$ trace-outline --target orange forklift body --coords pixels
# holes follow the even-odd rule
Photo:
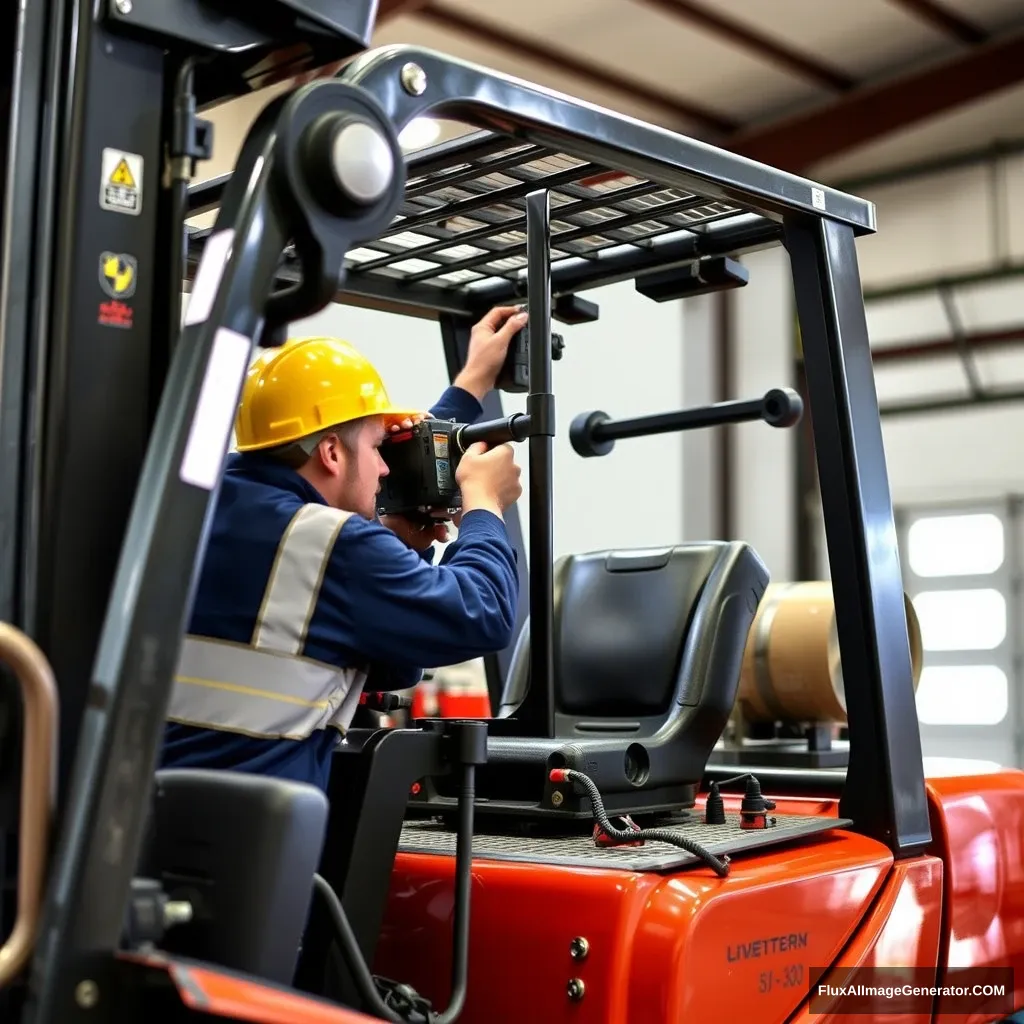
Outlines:
[[[950,969],[1013,967],[1015,990],[968,1014],[944,1012],[941,997],[927,1013],[895,1014],[881,1005],[878,1019],[903,1024],[976,1024],[1003,1019],[1007,1006],[1024,1005],[1024,862],[1019,854],[1024,828],[1024,772],[1005,771],[986,775],[929,779],[928,787],[934,842],[928,853],[896,862],[882,843],[842,830],[756,856],[734,858],[729,878],[719,879],[705,867],[664,875],[477,860],[474,865],[472,945],[466,1024],[512,1024],[527,1016],[538,1024],[564,1024],[577,1020],[623,1024],[674,1024],[679,1021],[854,1022],[872,1018],[807,1011],[812,979],[827,968],[822,982],[839,979],[848,968],[920,965],[930,976],[915,975],[914,984],[940,986]],[[403,976],[437,1006],[449,997],[453,859],[401,852],[397,860],[386,923],[375,969],[384,976]],[[836,816],[838,800],[775,797],[778,813]],[[572,942],[580,936],[590,949],[584,960],[573,959]],[[574,1003],[567,990],[574,978],[582,983],[582,999]],[[726,798],[727,813],[738,813],[739,799]],[[513,967],[520,982],[510,988],[507,974]]]
[[[735,861],[729,877],[721,880],[704,867],[670,874],[572,868],[477,859],[474,864],[469,998],[462,1019],[468,1024],[519,1024],[525,1015],[536,1024],[567,1024],[580,1020],[618,1024],[673,1024],[681,1020],[855,1024],[873,1017],[810,1010],[811,982],[848,984],[851,969],[919,965],[914,984],[941,987],[952,970],[1012,967],[1014,990],[992,998],[992,1009],[979,997],[972,1012],[950,1011],[950,997],[937,996],[926,1011],[899,1013],[880,1005],[877,1019],[900,1024],[987,1024],[1006,1018],[1005,1006],[1024,1004],[1024,860],[1019,856],[1024,827],[1024,772],[1008,771],[927,780],[935,844],[926,854],[896,862],[883,844],[845,830]],[[402,852],[398,857],[375,969],[384,976],[403,977],[435,1005],[445,1005],[449,995],[454,859]],[[363,1024],[373,1018],[209,967],[154,956],[124,958],[125,964],[169,974],[185,1006],[203,1015],[260,1024]],[[838,800],[775,796],[777,813],[836,817]],[[737,813],[740,800],[728,797],[726,812]],[[512,966],[519,982],[508,985]]]

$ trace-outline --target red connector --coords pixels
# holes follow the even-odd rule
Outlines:
[[[549,774],[549,780],[553,783],[563,783],[567,781],[568,774],[568,770],[564,769],[552,769]]]

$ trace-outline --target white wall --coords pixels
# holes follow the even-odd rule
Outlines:
[[[792,431],[773,429],[760,421],[733,426],[733,535],[751,544],[766,564],[774,581],[790,580],[795,556],[792,533],[794,460]],[[744,256],[743,262],[749,272],[749,284],[728,293],[734,342],[732,388],[726,399],[753,399],[773,388],[793,386],[793,329],[789,259],[784,249],[779,247]],[[686,404],[692,406],[719,401],[716,367],[722,295],[710,295],[688,300],[684,305],[687,338],[684,377]],[[691,539],[717,538],[719,522],[715,481],[718,456],[716,429],[685,434],[686,480],[686,535]]]
[[[1024,262],[1024,158],[1016,155],[996,164],[957,170],[865,192],[878,206],[879,233],[859,243],[864,287],[982,271],[1010,262]],[[1002,494],[1024,488],[1024,459],[1018,455],[1018,439],[1024,431],[1024,403],[926,414],[882,420],[893,500],[903,502]],[[868,322],[874,348],[950,336],[950,327],[937,292],[868,304]],[[877,386],[882,403],[932,396],[967,393],[966,378],[957,357],[944,357],[875,366]],[[954,294],[955,306],[967,332],[977,332],[1024,327],[1024,277],[959,288]],[[1024,389],[1024,348],[982,351],[974,360],[984,387]]]
[[[674,435],[622,441],[604,458],[582,459],[570,447],[567,427],[578,412],[600,408],[615,418],[676,409],[683,403],[683,322],[679,303],[658,304],[641,297],[629,283],[588,292],[586,297],[600,304],[601,316],[595,324],[554,327],[566,339],[564,357],[553,364],[558,437],[554,441],[554,555],[611,547],[672,544],[682,540],[684,480],[681,437]],[[393,401],[429,407],[448,384],[438,324],[433,322],[332,303],[317,316],[291,326],[291,334],[332,333],[348,339],[379,367]],[[517,458],[523,469],[524,493],[519,508],[528,540],[529,462],[527,445],[517,445]],[[525,411],[525,396],[503,395],[507,412]]]
[[[749,541],[765,562],[775,582],[791,580],[795,555],[793,539],[793,481],[795,470],[793,428],[773,428],[757,421],[734,428],[736,451],[734,493],[736,507],[734,520],[737,537]],[[734,293],[735,381],[736,398],[756,398],[772,388],[793,386],[794,321],[789,298],[792,288],[789,255],[779,247],[750,255],[744,261],[750,272],[749,284]]]

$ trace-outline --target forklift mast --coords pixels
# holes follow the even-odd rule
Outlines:
[[[872,204],[698,142],[425,49],[393,46],[366,53],[376,14],[375,0],[281,0],[228,16],[201,0],[38,0],[13,11],[0,301],[0,617],[32,637],[53,667],[61,698],[56,843],[23,1021],[41,1024],[101,1019],[84,992],[110,992],[129,890],[138,861],[165,711],[244,372],[261,339],[339,299],[437,317],[454,377],[474,318],[492,305],[529,298],[531,335],[546,337],[553,317],[580,316],[579,291],[634,277],[662,298],[675,293],[657,274],[684,267],[720,274],[722,259],[781,243],[791,257],[845,678],[858,681],[847,689],[850,754],[840,813],[899,857],[913,856],[931,840],[895,533],[854,239],[876,230]],[[519,621],[531,613],[533,684],[527,718],[544,736],[551,730],[551,441],[555,420],[548,354],[531,362],[531,526],[536,540]],[[189,191],[195,162],[217,144],[196,112],[254,87],[353,57],[335,77],[312,81],[271,101],[250,130],[233,175]],[[588,221],[571,218],[560,259],[523,259],[526,248],[547,253],[552,203],[568,217],[609,207],[624,219],[609,244],[587,251]],[[397,138],[405,125],[420,116],[448,116],[478,131],[406,162]],[[14,737],[5,716],[0,744],[6,776],[3,829],[14,836]],[[500,170],[515,182],[485,195],[461,195],[456,187],[485,169]],[[494,267],[509,208],[523,245]],[[215,206],[217,222],[209,232],[187,232],[184,217]],[[625,202],[657,196],[671,204],[655,222]],[[400,230],[420,233],[419,248],[385,241]],[[472,239],[483,256],[438,255]],[[186,276],[194,278],[182,329],[179,301]],[[508,671],[510,650],[491,659],[491,676]],[[514,517],[508,524],[525,563],[521,532]],[[373,243],[372,259],[355,260],[352,252]],[[407,262],[430,256],[434,270]]]

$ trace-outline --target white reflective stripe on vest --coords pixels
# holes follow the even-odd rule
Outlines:
[[[257,649],[270,650],[296,655],[302,650],[309,624],[315,609],[327,563],[339,531],[351,514],[328,506],[310,504],[302,507],[292,519],[280,543],[253,633],[252,643]]]
[[[194,637],[185,637],[167,716],[177,722],[238,732],[260,737],[306,738],[315,731],[330,726],[345,730],[351,722],[366,677],[364,672],[352,668],[338,669],[315,661],[257,651],[249,647]]]
[[[339,668],[300,656],[319,596],[324,574],[339,531],[351,514],[324,505],[308,504],[299,509],[283,534],[260,606],[250,646],[200,637],[186,636],[167,717],[179,722],[262,737],[305,738],[317,730],[333,727],[345,732],[354,718],[367,673],[355,668]]]

